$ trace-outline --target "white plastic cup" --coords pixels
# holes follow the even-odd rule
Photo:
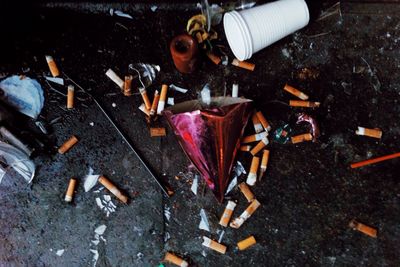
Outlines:
[[[309,11],[307,5],[304,0],[281,0],[269,3],[249,9],[243,10],[239,12],[233,11],[225,14],[223,21],[225,33],[230,47],[236,58],[242,61],[250,58],[253,54],[292,33],[306,26],[309,21]]]

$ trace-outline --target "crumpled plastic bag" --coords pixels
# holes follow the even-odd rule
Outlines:
[[[0,184],[7,171],[11,168],[15,170],[19,174],[29,183],[31,182],[34,177],[35,173],[35,164],[28,157],[25,153],[18,149],[6,143],[0,141]]]
[[[5,79],[0,82],[0,99],[18,111],[32,118],[36,119],[40,113],[43,107],[44,103],[44,99],[43,90],[40,84],[34,79],[27,77],[22,78],[16,74]]]

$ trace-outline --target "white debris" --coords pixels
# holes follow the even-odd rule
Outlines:
[[[90,249],[90,253],[91,252],[94,254],[92,260],[93,266],[96,266],[97,261],[99,257],[99,255],[98,251],[94,249]]]
[[[137,257],[138,259],[142,259],[144,256],[144,254],[140,252],[138,254],[137,252]]]
[[[203,251],[202,249],[202,253],[201,253],[203,257],[207,257],[207,255],[204,249]]]
[[[170,221],[171,214],[170,209],[170,207],[165,206],[164,210],[164,214],[167,220]]]
[[[191,187],[191,191],[196,195],[197,195],[198,185],[198,175],[194,175],[196,176],[194,177],[193,182]]]
[[[169,233],[170,232],[165,232],[164,238],[164,242],[167,242],[171,237]]]
[[[207,216],[204,209],[201,209],[200,213],[201,219],[200,223],[199,224],[199,229],[205,230],[209,232],[210,232],[210,228]]]
[[[117,16],[123,17],[131,19],[132,19],[134,18],[130,15],[119,10],[115,10],[111,8],[109,12],[112,17],[115,14]]]
[[[85,192],[87,192],[89,191],[95,186],[100,175],[93,175],[93,170],[90,166],[89,168],[89,172],[84,178],[84,186]]]
[[[172,97],[168,97],[167,102],[168,105],[174,105],[174,98]]]
[[[116,206],[112,201],[112,199],[110,195],[104,195],[100,197],[98,197],[96,198],[96,202],[98,207],[103,211],[105,212],[107,217],[109,217],[110,214],[116,211]]]
[[[61,250],[57,250],[56,255],[58,256],[62,256],[65,250],[63,249],[59,249]]]
[[[208,84],[206,84],[201,91],[201,100],[203,104],[207,105],[207,106],[211,104],[211,92]]]
[[[188,90],[189,89],[182,88],[177,86],[173,84],[169,85],[169,89],[170,87],[171,89],[182,93],[186,93]]]
[[[91,241],[93,244],[97,246],[99,244],[100,240],[96,239],[98,240],[93,240]]]
[[[96,199],[96,203],[101,210],[102,208],[103,210],[104,206],[102,203],[100,198],[98,196]]]
[[[153,4],[150,8],[152,12],[155,12],[158,8],[158,6],[154,5]]]
[[[225,194],[226,196],[237,184],[237,176],[235,176],[232,180],[228,186],[228,187]]]
[[[94,122],[90,122],[89,125],[93,127],[94,126]]]
[[[95,229],[95,233],[99,235],[103,235],[107,227],[105,226],[107,225],[101,225],[99,226]]]
[[[117,106],[116,103],[113,102],[112,105],[113,109],[114,108]]]
[[[237,184],[237,178],[241,176],[242,174],[246,174],[246,173],[245,169],[241,163],[242,162],[237,161],[236,165],[233,168],[232,174],[234,178],[232,180],[228,186],[228,187],[225,194],[226,196]]]
[[[222,230],[220,234],[218,239],[218,243],[222,243],[221,242],[225,233],[225,230]]]
[[[45,76],[45,79],[49,81],[60,85],[64,85],[64,79],[56,77],[51,77]]]

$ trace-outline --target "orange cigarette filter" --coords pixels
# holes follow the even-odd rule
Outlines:
[[[260,205],[261,205],[259,201],[255,199],[251,202],[251,203],[241,215],[237,218],[236,218],[230,223],[230,227],[237,229],[249,218],[251,217],[251,216]]]
[[[52,56],[46,55],[45,57],[49,67],[51,73],[53,77],[56,77],[60,75],[60,73],[56,64]]]
[[[110,181],[105,177],[104,176],[100,176],[98,179],[99,182],[105,187],[114,195],[120,200],[124,203],[127,203],[128,199],[127,196],[123,195],[119,189]]]
[[[253,156],[257,154],[260,151],[267,145],[268,145],[269,141],[267,137],[264,137],[250,152]]]
[[[376,163],[387,160],[395,158],[400,157],[400,153],[395,153],[393,154],[392,154],[376,158],[363,161],[351,164],[351,168],[357,168],[368,165]]]
[[[257,171],[259,166],[260,158],[258,157],[253,157],[251,164],[250,170],[246,182],[248,185],[253,186],[255,184],[257,177]]]
[[[248,202],[252,202],[255,198],[254,195],[248,186],[245,182],[243,182],[238,185],[240,190],[243,194],[247,200]]]
[[[312,134],[310,133],[305,133],[307,134],[296,135],[298,136],[293,136],[291,139],[293,144],[300,143],[306,141],[311,141],[312,139]]]
[[[308,107],[313,108],[318,107],[320,106],[320,102],[315,102],[299,100],[290,100],[289,105],[293,107]]]
[[[271,130],[271,126],[270,125],[264,116],[261,111],[257,111],[259,112],[256,112],[256,114],[261,123],[263,127],[266,131],[270,131]]]
[[[236,203],[233,201],[228,201],[228,203],[220,219],[219,224],[223,226],[223,227],[227,227],[228,225],[234,210],[236,206]]]
[[[266,137],[269,134],[266,132],[262,132],[260,133],[244,137],[242,140],[242,142],[243,144],[248,143],[254,142],[262,140],[262,138]]]
[[[125,77],[123,89],[123,94],[126,96],[131,96],[132,94],[132,83],[133,77],[132,75],[129,75],[125,76]]]
[[[240,147],[240,151],[244,151],[247,152],[251,150],[251,146],[249,145],[245,145]]]
[[[59,153],[62,154],[66,153],[69,150],[75,145],[78,141],[77,137],[73,135],[73,136],[70,137],[58,150]]]
[[[221,62],[221,58],[210,52],[209,53],[208,51],[207,56],[213,63],[217,65]]]
[[[359,231],[371,237],[376,238],[377,236],[377,231],[376,229],[366,225],[359,222],[354,219],[350,221],[349,226],[351,229]]]
[[[262,171],[265,171],[267,168],[269,157],[269,155],[270,151],[265,149],[263,152],[263,154],[260,167]]]
[[[252,120],[254,128],[256,133],[259,133],[263,131],[264,129],[256,113],[255,112],[252,116]]]
[[[72,109],[74,106],[74,86],[72,85],[68,85],[67,94],[67,109]]]
[[[151,128],[150,129],[150,136],[153,137],[157,137],[166,136],[166,129],[161,127],[157,128],[153,127]]]
[[[379,139],[382,137],[382,132],[381,130],[377,128],[375,129],[371,129],[362,127],[358,127],[357,131],[356,129],[356,134],[358,135],[371,137]]]
[[[214,250],[222,254],[225,254],[226,252],[227,247],[226,246],[219,243],[205,236],[203,236],[203,241],[202,245]]]
[[[244,61],[240,61],[237,59],[233,59],[232,64],[232,65],[245,69],[252,71],[254,71],[255,67],[255,64]]]
[[[71,178],[69,182],[69,183],[65,197],[65,202],[71,202],[73,197],[76,184],[76,180],[75,178]]]
[[[139,89],[140,92],[142,96],[144,104],[145,104],[146,109],[150,110],[151,108],[151,103],[148,97],[146,89]]]
[[[237,243],[237,246],[239,250],[244,250],[256,244],[256,240],[255,240],[254,236],[251,236]]]
[[[286,84],[283,89],[288,92],[299,98],[303,100],[307,100],[309,97],[305,94],[299,90],[287,84]]]
[[[161,90],[160,98],[159,101],[157,109],[157,114],[159,114],[159,116],[164,109],[165,105],[165,103],[167,96],[168,85],[164,84],[163,83]]]
[[[184,267],[188,267],[188,262],[181,258],[169,252],[167,252],[164,258],[164,261],[171,263],[177,266]]]
[[[160,97],[158,90],[156,90],[154,94],[154,97],[152,105],[150,110],[150,114],[151,116],[155,115]]]

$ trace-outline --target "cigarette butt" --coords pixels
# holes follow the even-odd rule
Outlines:
[[[251,236],[237,243],[237,246],[239,250],[244,250],[256,244],[256,240],[255,240],[254,236]]]
[[[261,111],[257,111],[259,112],[256,112],[256,114],[258,118],[260,121],[260,122],[266,131],[270,131],[271,130],[271,126],[270,125],[264,116]]]
[[[150,136],[153,137],[157,137],[166,136],[166,129],[162,127],[156,128],[157,127],[154,127],[150,128]]]
[[[306,141],[311,141],[312,139],[312,134],[308,133],[304,134],[303,134],[291,137],[292,143],[294,144]]]
[[[237,84],[233,84],[232,87],[232,97],[236,97],[237,99],[238,95],[239,85]]]
[[[251,164],[251,166],[248,177],[247,176],[246,182],[248,185],[253,186],[255,184],[257,177],[257,171],[259,166],[260,158],[258,157],[253,157]]]
[[[164,109],[165,105],[165,103],[167,96],[168,85],[164,84],[163,83],[161,90],[159,102],[157,109],[157,113],[159,116]]]
[[[222,254],[225,254],[226,252],[227,247],[226,246],[219,243],[205,236],[203,236],[203,241],[202,245],[214,250]]]
[[[230,223],[230,227],[233,228],[238,229],[247,219],[251,217],[251,216],[260,205],[261,204],[257,201],[259,200],[254,199],[251,203],[246,209],[239,217],[235,219]]]
[[[267,145],[268,145],[269,141],[267,137],[264,137],[250,152],[253,156],[257,154],[260,151]]]
[[[217,65],[221,62],[221,58],[210,52],[209,53],[208,51],[207,56],[213,63]]]
[[[74,106],[74,86],[72,85],[68,85],[67,94],[67,109],[72,109]]]
[[[251,150],[251,146],[249,145],[245,145],[240,147],[240,151],[246,151],[247,152]]]
[[[152,105],[150,110],[150,114],[151,116],[155,114],[156,113],[158,104],[160,97],[158,90],[156,90],[154,94],[154,97]]]
[[[264,129],[256,113],[255,112],[252,116],[252,120],[254,128],[256,133],[259,133],[263,131]]]
[[[260,167],[262,171],[265,171],[267,168],[269,157],[269,155],[270,151],[265,149],[263,152],[263,154]]]
[[[146,89],[139,89],[140,92],[142,96],[144,104],[145,104],[146,109],[150,110],[151,108],[151,104],[149,99],[147,93]]]
[[[356,134],[358,135],[371,137],[379,139],[382,137],[382,132],[381,130],[377,128],[375,129],[371,129],[362,127],[358,127],[358,130],[356,130]]]
[[[288,92],[299,98],[303,100],[307,100],[309,97],[305,94],[299,90],[287,84],[286,84],[283,89]]]
[[[220,219],[219,224],[223,226],[223,227],[227,227],[232,215],[234,210],[236,206],[236,203],[233,201],[228,201],[228,203]]]
[[[366,225],[359,222],[354,219],[350,221],[349,226],[351,229],[359,231],[371,237],[376,238],[377,236],[377,231],[376,229]]]
[[[46,55],[45,57],[49,67],[51,73],[53,77],[56,77],[60,75],[60,73],[56,64],[52,56]]]
[[[99,182],[105,187],[114,195],[120,200],[124,203],[127,203],[128,199],[127,196],[123,195],[119,189],[110,181],[105,177],[104,176],[100,176],[98,179]]]
[[[124,86],[124,82],[112,69],[108,69],[106,73],[105,73],[107,77],[108,77],[122,89],[123,89]]]
[[[62,145],[61,146],[58,150],[58,151],[60,154],[64,154],[65,153],[75,145],[78,141],[78,140],[74,135],[72,136]]]
[[[248,186],[245,182],[243,182],[239,184],[239,188],[240,190],[243,194],[247,200],[248,202],[252,202],[254,199],[255,198],[254,195]]]
[[[140,110],[148,116],[150,116],[150,110],[149,110],[146,108],[144,103],[143,103],[138,107],[139,109]]]
[[[233,59],[232,64],[232,65],[245,69],[252,71],[254,71],[255,67],[255,64],[244,61],[240,61],[237,59]]]
[[[132,94],[132,83],[133,77],[132,75],[129,75],[125,76],[125,77],[123,89],[123,94],[126,96],[131,96]]]
[[[76,184],[76,180],[77,179],[71,178],[69,182],[69,183],[65,197],[65,201],[67,202],[71,202],[73,197]]]
[[[320,102],[314,102],[299,100],[290,100],[289,105],[293,107],[308,107],[312,108],[321,106],[320,105]]]
[[[164,258],[164,261],[174,264],[177,266],[184,267],[188,267],[188,262],[181,258],[169,252],[167,252]]]
[[[259,141],[261,140],[269,134],[266,132],[262,132],[260,133],[244,137],[242,141],[243,144]]]

